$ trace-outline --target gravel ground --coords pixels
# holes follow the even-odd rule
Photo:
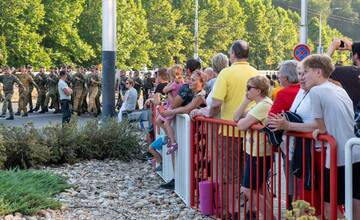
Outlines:
[[[161,189],[158,187],[163,182],[161,178],[155,174],[147,163],[142,161],[124,162],[112,160],[108,161],[96,161],[92,160],[72,165],[66,165],[59,167],[45,167],[44,170],[52,171],[67,178],[69,184],[74,187],[56,196],[56,198],[64,204],[61,210],[43,210],[36,216],[22,216],[21,214],[4,216],[5,220],[23,220],[27,219],[31,220],[40,219],[209,219],[198,212],[185,206],[181,199],[174,194],[171,190]]]

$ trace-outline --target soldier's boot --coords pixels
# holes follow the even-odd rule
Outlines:
[[[33,109],[31,109],[27,112],[29,113],[33,113]]]
[[[8,120],[14,120],[14,116],[12,115],[7,118],[5,119]]]
[[[16,116],[20,116],[21,115],[20,111],[19,111],[15,113]]]
[[[42,108],[42,110],[38,113],[43,113],[48,112],[48,108],[46,107]]]
[[[37,112],[39,109],[39,107],[37,106],[32,110],[35,112]]]
[[[52,113],[56,114],[61,112],[60,109],[57,109]]]
[[[2,114],[1,113],[0,118],[5,118],[6,116],[6,114]]]
[[[21,116],[24,117],[28,117],[28,113],[25,113]]]

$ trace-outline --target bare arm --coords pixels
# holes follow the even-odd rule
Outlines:
[[[240,119],[237,123],[237,125],[238,129],[244,131],[248,129],[252,125],[259,122],[256,118],[249,114],[246,115],[246,116]]]
[[[287,121],[285,117],[281,114],[273,114],[271,113],[269,117],[268,124],[268,126],[274,130],[274,131],[279,130],[291,131],[306,132],[311,132],[317,128],[317,124],[315,121],[307,123],[301,123],[291,122]]]
[[[198,96],[199,97],[195,97],[190,103],[183,107],[179,107],[175,109],[173,109],[173,113],[176,114],[189,114],[192,110],[197,108],[201,106],[200,105],[204,103],[204,99],[202,97]]]
[[[213,100],[209,110],[209,117],[213,117],[220,113],[221,112],[221,108],[223,101],[216,99],[213,98]]]

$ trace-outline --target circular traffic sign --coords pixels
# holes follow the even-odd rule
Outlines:
[[[310,55],[310,49],[308,45],[304,44],[298,44],[294,49],[294,57],[297,61],[301,61],[306,57]]]

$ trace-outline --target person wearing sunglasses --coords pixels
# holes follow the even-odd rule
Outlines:
[[[118,115],[118,121],[121,122],[122,120],[122,115],[124,111],[131,111],[135,110],[138,96],[138,94],[135,88],[134,87],[134,81],[131,79],[127,79],[125,85],[127,89],[127,90],[124,96],[123,102]]]
[[[260,203],[260,207],[256,207],[256,198],[252,200],[253,204],[249,204],[258,209],[262,215],[266,212],[266,216],[272,216],[272,211],[270,205],[270,196],[267,190],[266,193],[266,206],[263,205],[264,198],[263,191],[263,175],[269,171],[271,163],[271,145],[264,143],[263,135],[257,135],[256,132],[246,132],[246,145],[245,172],[241,188],[247,198],[250,199],[251,191],[259,190],[260,194],[259,199]],[[270,85],[269,80],[264,76],[256,76],[249,79],[246,86],[246,94],[241,104],[236,112],[235,111],[234,119],[237,123],[237,128],[242,131],[246,131],[254,124],[259,123],[265,125],[268,114],[272,106],[273,102],[268,96]],[[252,102],[257,103],[247,113],[246,110]],[[251,143],[257,143],[260,145],[255,144],[251,147]],[[250,172],[251,168],[253,173],[252,178]],[[254,191],[252,195],[257,195]],[[259,156],[259,160],[257,160],[257,156]]]

